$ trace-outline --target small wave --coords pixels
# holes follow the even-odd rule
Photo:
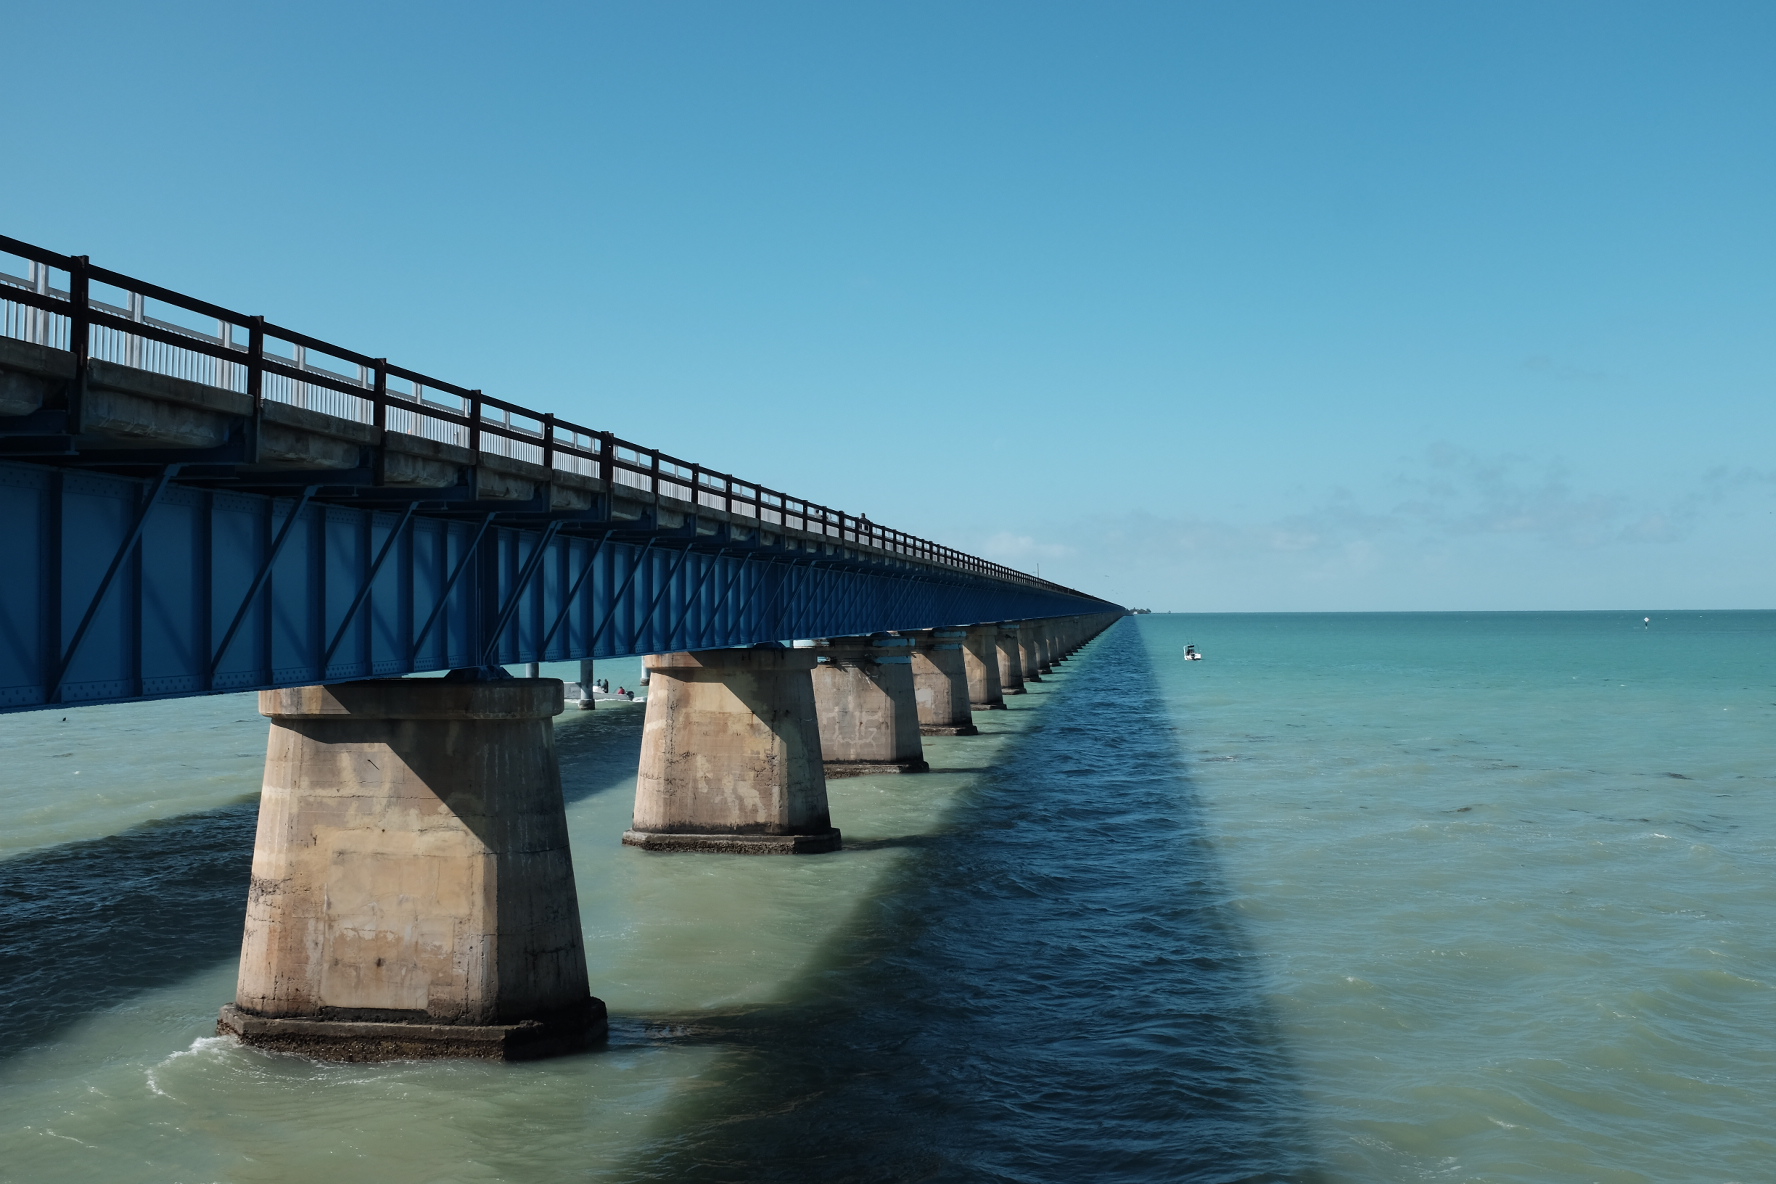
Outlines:
[[[213,1035],[195,1038],[187,1048],[173,1052],[161,1061],[157,1067],[164,1067],[183,1057],[193,1056],[204,1052],[233,1049],[239,1043],[232,1037]]]

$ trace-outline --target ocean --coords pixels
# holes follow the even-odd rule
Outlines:
[[[1769,1182],[1776,1172],[1776,612],[1160,615],[1125,619],[969,737],[927,740],[932,773],[832,781],[843,853],[795,858],[649,854],[619,845],[631,805],[642,708],[565,713],[556,723],[593,985],[614,1017],[607,1047],[532,1064],[330,1065],[243,1049],[212,1035],[217,1007],[232,996],[265,725],[246,695],[0,717],[0,1179],[37,1182],[838,1181]],[[600,663],[600,676],[634,685],[632,663]]]

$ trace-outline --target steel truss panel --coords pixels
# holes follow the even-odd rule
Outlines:
[[[594,658],[1102,611],[1115,607],[1095,599],[903,561],[839,556],[661,532],[653,538],[616,537],[604,526],[508,526],[493,518],[447,518],[198,488],[167,481],[0,462],[0,712],[393,676],[477,665]]]

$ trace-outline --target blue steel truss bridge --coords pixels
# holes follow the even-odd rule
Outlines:
[[[1119,611],[1106,601],[836,510],[101,267],[0,235],[0,693],[0,711],[314,684],[468,667],[744,646],[783,640]]]

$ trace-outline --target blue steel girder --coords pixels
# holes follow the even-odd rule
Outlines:
[[[382,509],[323,501],[312,485],[289,497],[183,484],[164,470],[153,479],[30,463],[0,462],[0,550],[9,568],[0,577],[0,711],[332,682],[487,664],[582,659],[1114,610],[1114,605],[1076,593],[837,546],[817,550],[724,529],[700,535],[698,524],[659,530],[569,513],[539,521],[534,507],[502,512],[465,504],[462,513],[440,513],[434,503],[392,502]]]

